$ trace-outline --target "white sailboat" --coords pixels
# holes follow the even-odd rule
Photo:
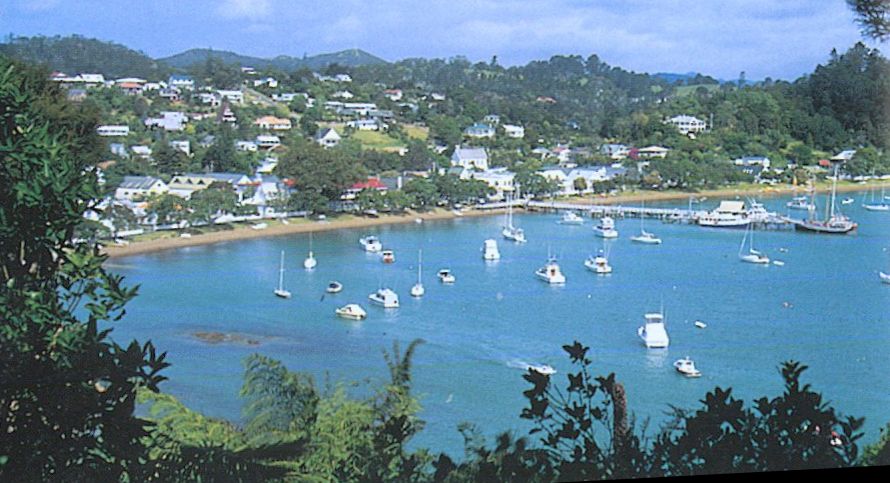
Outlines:
[[[281,254],[279,274],[279,281],[278,288],[274,290],[274,294],[279,297],[284,298],[291,298],[291,292],[284,289],[283,281],[284,273],[284,252],[282,249]]]
[[[754,233],[753,226],[749,225],[746,229],[742,242],[739,249],[739,258],[742,262],[757,264],[770,264],[770,259],[764,254],[756,250],[753,243]],[[750,233],[750,241],[747,252],[745,252],[746,241],[749,241],[749,231]]]
[[[643,213],[641,213],[640,218],[641,219],[640,226],[641,231],[640,235],[631,237],[631,241],[633,242],[645,244],[661,244],[663,241],[652,233],[648,232],[644,229],[644,219],[645,217]],[[644,202],[641,206],[645,207]]]
[[[411,296],[417,298],[422,297],[425,293],[425,289],[422,283],[422,251],[418,249],[418,269],[417,282],[410,290]]]
[[[524,243],[527,241],[525,237],[524,232],[521,228],[513,226],[512,197],[508,197],[507,204],[507,210],[505,227],[502,232],[503,238],[514,241],[518,243]]]
[[[311,270],[315,268],[317,264],[317,261],[314,256],[312,249],[312,234],[310,231],[310,241],[309,245],[310,245],[308,256],[303,263],[304,269]]]
[[[881,197],[877,202],[875,199],[875,192],[873,189],[871,192],[871,200],[868,204],[863,204],[863,208],[870,211],[877,211],[886,212],[890,211],[890,205],[886,201],[885,190],[883,186],[881,188]]]

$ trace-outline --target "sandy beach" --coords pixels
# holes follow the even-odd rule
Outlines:
[[[255,238],[334,230],[370,227],[391,224],[413,223],[416,219],[431,220],[452,219],[458,217],[451,210],[438,209],[429,212],[394,215],[384,215],[376,218],[351,216],[341,219],[335,218],[323,221],[312,221],[301,219],[293,220],[288,224],[273,222],[264,230],[251,229],[250,224],[239,224],[232,229],[200,234],[195,234],[188,238],[182,238],[170,231],[170,237],[141,241],[133,241],[127,246],[106,245],[103,250],[111,259],[171,249]],[[691,196],[713,198],[753,195],[760,197],[786,195],[793,192],[792,187],[785,185],[779,187],[746,185],[691,193],[687,192],[635,192],[609,197],[575,197],[563,201],[581,204],[618,204],[680,200],[687,199]],[[839,192],[845,192],[879,188],[881,184],[844,184],[837,187]],[[469,217],[498,215],[504,213],[503,209],[481,210],[472,209],[462,212],[464,216]],[[816,188],[817,192],[823,193],[830,190],[830,185],[821,185]],[[797,190],[802,194],[803,188]],[[890,186],[887,182],[883,186]]]

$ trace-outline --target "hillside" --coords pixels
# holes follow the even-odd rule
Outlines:
[[[321,69],[331,64],[337,64],[349,67],[355,67],[367,65],[385,64],[386,61],[359,49],[346,50],[334,53],[322,54],[300,58],[284,55],[277,56],[269,59],[242,55],[229,51],[206,49],[191,49],[184,52],[157,60],[174,68],[185,69],[195,64],[204,62],[210,57],[215,57],[228,64],[235,64],[257,68],[263,68],[272,67],[287,71],[293,71],[304,67],[315,70]]]
[[[134,76],[155,80],[166,78],[170,69],[141,52],[130,49],[120,44],[76,36],[56,37],[16,37],[7,43],[0,44],[0,54],[19,60],[41,65],[51,70],[61,71],[69,74],[86,73],[100,73],[109,78],[117,78],[127,76]]]

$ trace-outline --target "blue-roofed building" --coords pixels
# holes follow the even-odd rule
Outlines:
[[[464,134],[469,137],[476,138],[490,138],[494,137],[495,133],[495,129],[491,125],[479,123],[476,123],[465,129]]]

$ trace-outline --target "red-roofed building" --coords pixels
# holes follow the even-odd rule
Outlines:
[[[354,200],[358,193],[366,189],[372,189],[384,193],[388,191],[388,187],[377,177],[370,177],[365,181],[361,181],[354,184],[341,195],[341,200],[347,201],[350,200]]]
[[[832,163],[828,160],[826,159],[822,159],[818,161],[818,165],[821,167],[828,168],[830,168],[831,164]]]
[[[129,95],[141,95],[143,91],[144,87],[142,84],[134,82],[121,82],[116,85],[125,93]]]

